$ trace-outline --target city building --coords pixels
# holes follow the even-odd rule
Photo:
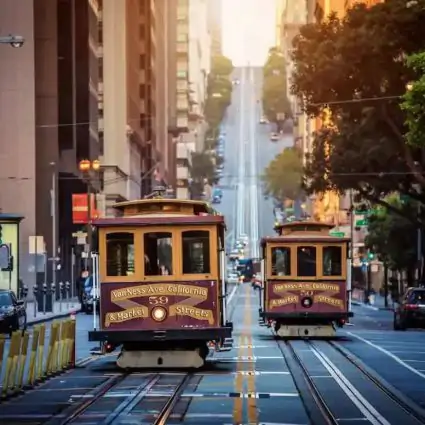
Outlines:
[[[286,8],[288,7],[288,0],[275,0],[276,4],[275,23],[275,46],[283,50],[284,48],[283,44],[284,40],[283,30],[284,22],[283,16]]]
[[[0,0],[0,28],[7,33],[11,32],[22,35],[26,40],[22,48],[16,49],[1,44],[0,79],[0,206],[3,212],[22,214],[25,218],[21,223],[19,270],[21,278],[31,288],[39,277],[44,282],[44,272],[36,274],[34,253],[30,253],[30,238],[35,235],[44,237],[44,241],[38,252],[50,258],[47,267],[47,283],[52,281],[52,270],[60,261],[62,273],[69,271],[71,260],[72,234],[75,228],[72,222],[72,194],[86,192],[86,185],[80,177],[78,166],[79,160],[97,158],[100,150],[98,132],[98,71],[97,48],[98,26],[98,3],[94,0],[77,2],[40,0]],[[52,188],[55,195],[53,209],[51,203]],[[51,212],[58,220],[52,220]]]
[[[207,79],[210,70],[211,42],[208,21],[208,13],[209,9],[207,0],[190,1],[186,0],[177,0],[177,41],[176,45],[177,55],[177,90],[176,103],[178,135],[176,141],[176,196],[183,199],[190,198],[190,163],[192,154],[196,149],[201,150],[203,146],[206,125],[203,115],[203,110],[206,97]]]
[[[222,55],[222,0],[207,0],[208,4],[208,21],[209,31],[211,38],[211,55]]]

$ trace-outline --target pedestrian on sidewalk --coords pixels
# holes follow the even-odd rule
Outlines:
[[[89,276],[89,271],[87,270],[82,270],[79,278],[77,278],[76,283],[76,287],[78,299],[80,304],[82,304],[83,298],[84,289],[84,285],[86,280]]]

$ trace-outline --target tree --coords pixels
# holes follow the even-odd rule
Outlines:
[[[219,75],[227,77],[233,72],[234,67],[232,61],[228,58],[222,55],[217,55],[212,57],[211,62],[211,74],[215,75]]]
[[[263,80],[262,101],[263,111],[270,122],[277,122],[278,114],[283,112],[287,118],[291,115],[290,103],[287,97],[287,86],[286,63],[284,56],[277,47],[272,47],[269,51],[267,59],[263,69]]]
[[[412,282],[417,262],[416,244],[411,242],[416,240],[417,230],[415,226],[407,219],[398,217],[386,208],[382,207],[377,209],[376,213],[369,218],[368,234],[365,240],[366,247],[378,255],[379,259],[385,263],[391,269],[401,271],[406,271],[408,277]],[[387,196],[386,202],[390,205],[401,210],[411,210],[417,209],[417,203],[412,202],[404,203],[400,201],[398,195]]]
[[[299,151],[294,148],[287,148],[278,155],[270,162],[266,168],[262,179],[264,186],[264,190],[265,194],[271,196],[281,203],[286,199],[296,200],[302,193],[302,180],[303,170],[302,159]]]
[[[408,67],[417,74],[417,79],[411,83],[408,84],[407,91],[403,98],[404,100],[400,108],[406,112],[406,123],[408,130],[406,134],[407,143],[418,148],[425,148],[425,51],[420,53],[409,56],[406,62]]]
[[[354,189],[364,198],[377,203],[398,214],[413,214],[386,202],[382,198],[391,192],[398,191],[418,200],[425,201],[425,179],[422,172],[425,168],[423,149],[407,145],[405,138],[405,116],[399,105],[399,96],[404,93],[406,84],[412,80],[413,71],[405,65],[404,56],[425,48],[425,38],[420,34],[425,16],[425,0],[418,0],[422,7],[407,8],[405,0],[389,0],[369,8],[361,4],[349,10],[343,20],[331,15],[324,23],[307,25],[301,28],[299,36],[294,39],[293,52],[294,70],[292,92],[303,100],[304,110],[311,116],[323,118],[324,113],[331,118],[323,120],[325,124],[315,135],[311,154],[307,159],[305,187],[309,193],[330,190],[342,192],[348,189]],[[408,216],[413,222],[417,219],[414,214]],[[422,186],[419,191],[415,183]]]
[[[227,107],[231,104],[232,84],[230,80],[230,75],[233,70],[233,65],[230,59],[224,56],[220,55],[212,58],[211,72],[208,77],[207,90],[207,97],[204,110],[205,117],[209,126],[209,130],[207,137],[216,139],[219,133],[219,126],[224,117]],[[208,145],[216,144],[214,143]]]
[[[191,161],[192,164],[190,173],[193,180],[195,184],[199,184],[203,185],[204,179],[206,179],[210,185],[216,182],[215,169],[215,165],[213,157],[210,153],[203,151],[205,152],[192,152],[192,156]]]

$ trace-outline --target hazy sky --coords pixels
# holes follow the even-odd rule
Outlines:
[[[244,65],[248,62],[253,65],[263,65],[265,60],[268,49],[275,44],[275,16],[276,4],[274,0],[223,0],[223,43],[224,55],[230,57],[235,65]]]

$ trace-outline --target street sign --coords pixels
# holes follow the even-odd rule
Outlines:
[[[337,237],[345,237],[345,233],[343,232],[336,231],[334,232],[330,232],[330,236]]]
[[[356,220],[355,225],[355,227],[367,227],[368,225],[368,219],[365,218],[365,219]]]

